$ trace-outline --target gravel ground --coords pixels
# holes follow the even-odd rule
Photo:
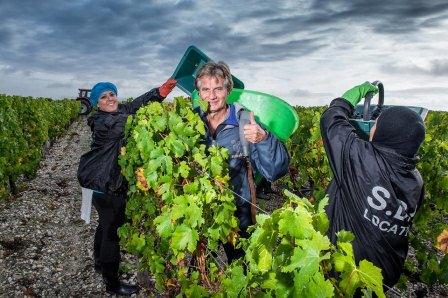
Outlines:
[[[35,178],[33,180],[20,183],[21,192],[14,197],[0,202],[0,297],[78,297],[107,296],[100,275],[94,272],[92,254],[93,238],[97,221],[96,211],[92,211],[92,222],[88,225],[80,219],[81,189],[75,177],[80,155],[88,150],[90,142],[90,131],[86,124],[86,117],[81,117],[70,126],[66,135],[55,141],[52,147],[48,149]],[[138,296],[164,296],[153,291],[150,278],[142,273],[137,273],[137,260],[132,256],[123,253],[122,272],[121,278],[133,283],[139,283],[142,288]],[[441,286],[430,288],[420,284],[409,284],[407,291],[389,292],[387,297],[448,297],[447,288]],[[260,200],[260,208],[270,211],[282,205],[276,194],[268,194],[269,200]]]
[[[86,123],[86,117],[81,117],[73,123],[65,136],[55,141],[52,147],[48,150],[35,179],[20,183],[21,192],[12,199],[0,201],[0,297],[30,297],[80,297],[105,296],[105,290],[101,277],[94,270],[92,256],[93,238],[97,222],[97,214],[93,210],[91,224],[87,225],[80,219],[81,189],[75,177],[80,155],[88,150],[90,142],[90,131]],[[135,274],[121,276],[135,283],[136,279]],[[132,261],[129,256],[125,256],[125,262]]]

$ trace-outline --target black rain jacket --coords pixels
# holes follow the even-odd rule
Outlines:
[[[355,258],[357,262],[367,259],[382,269],[384,284],[390,287],[398,281],[408,252],[408,238],[409,230],[412,224],[412,219],[422,202],[424,193],[422,177],[415,167],[418,158],[411,159],[398,154],[390,148],[381,147],[358,137],[353,126],[349,122],[348,117],[353,113],[353,107],[341,97],[332,101],[329,107],[323,114],[321,118],[321,132],[325,148],[334,177],[327,190],[330,200],[326,210],[330,221],[329,235],[331,242],[336,243],[336,233],[341,230],[347,230],[353,232],[356,238],[353,243]]]
[[[117,112],[106,112],[99,110],[89,117],[87,121],[92,131],[92,137],[91,150],[81,156],[77,174],[78,180],[82,187],[92,189],[96,191],[113,195],[125,195],[127,190],[127,184],[121,173],[118,163],[118,158],[121,148],[124,144],[125,130],[125,126],[127,118],[130,114],[135,114],[140,107],[151,101],[163,101],[164,97],[160,96],[158,88],[155,88],[138,97],[131,102],[119,105]]]

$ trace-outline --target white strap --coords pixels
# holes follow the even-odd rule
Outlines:
[[[87,225],[90,223],[91,212],[92,200],[93,191],[92,189],[82,188],[82,195],[81,214],[81,219],[83,219]]]

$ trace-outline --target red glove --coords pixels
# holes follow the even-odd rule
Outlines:
[[[177,81],[175,79],[171,78],[169,78],[166,82],[161,85],[158,90],[159,90],[159,92],[160,96],[165,97],[169,96],[168,95],[176,85],[177,83]]]

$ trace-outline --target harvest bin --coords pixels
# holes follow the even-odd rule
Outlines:
[[[178,87],[185,92],[190,96],[195,89],[195,85],[194,83],[196,76],[197,72],[201,66],[212,60],[200,50],[196,47],[192,45],[188,47],[176,68],[172,76],[173,78],[177,80],[177,87]],[[234,84],[234,88],[244,89],[244,85],[242,81],[232,75],[232,79]]]
[[[375,125],[375,120],[369,120],[363,121],[362,116],[355,119],[350,119],[350,123],[356,127],[357,131],[358,135],[360,135],[364,139],[368,140],[369,138],[371,128]],[[428,113],[428,109],[421,107],[410,106],[406,106],[420,115],[423,120],[424,121]],[[354,114],[362,115],[364,106],[362,105],[356,105]],[[382,111],[383,111],[393,106],[391,105],[382,105]],[[372,105],[369,110],[371,114],[377,107],[377,105]]]
[[[369,138],[371,128],[373,127],[377,118],[381,113],[383,111],[394,106],[392,105],[384,105],[384,86],[380,81],[376,81],[371,84],[375,85],[379,88],[378,99],[378,104],[373,105],[369,104],[372,98],[372,94],[367,94],[364,101],[364,105],[357,105],[351,118],[349,119],[351,124],[355,127],[358,134],[362,139],[368,140]],[[428,112],[428,109],[421,107],[409,106],[405,106],[418,113],[424,122]]]

